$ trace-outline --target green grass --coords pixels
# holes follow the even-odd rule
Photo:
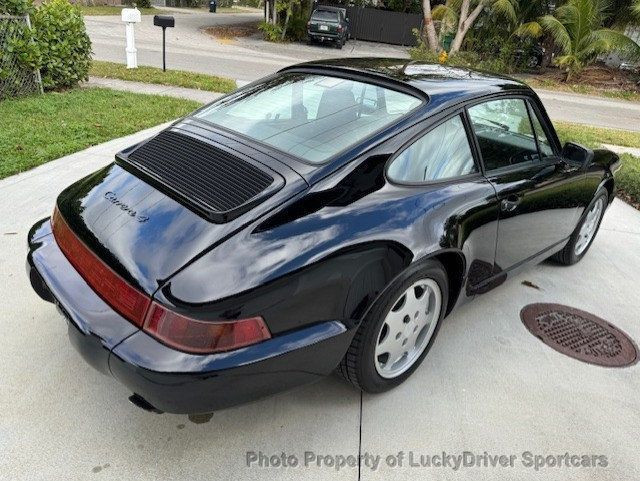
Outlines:
[[[115,15],[120,16],[123,7],[115,6],[90,6],[80,5],[79,7],[83,15],[88,16],[100,16]],[[169,13],[168,11],[157,8],[152,7],[150,8],[138,8],[142,15],[153,15],[158,14]]]
[[[227,93],[236,89],[236,85],[235,81],[227,78],[178,70],[170,70],[163,72],[161,68],[141,66],[136,69],[127,69],[125,65],[111,62],[99,61],[93,60],[89,75],[98,77],[113,78],[124,80],[183,87],[216,92]]]
[[[620,170],[616,173],[615,178],[618,189],[622,197],[640,210],[640,157],[636,157],[629,154],[621,154],[621,165]]]
[[[599,96],[603,97],[629,101],[640,102],[640,92],[618,89],[607,89],[594,87],[589,85],[579,84],[568,84],[548,79],[540,79],[529,77],[520,79],[533,88],[543,89],[574,93]]]
[[[602,143],[631,147],[640,148],[640,132],[635,132],[586,126],[563,122],[553,122],[562,144],[568,141],[577,142],[591,148],[600,148]],[[625,200],[640,209],[640,158],[629,154],[621,154],[621,167],[615,175],[616,183],[619,195]]]
[[[41,95],[0,101],[0,179],[26,170],[60,157],[112,139],[132,133],[185,115],[200,106],[197,102],[180,99],[101,89],[77,89],[63,92],[52,92]]]
[[[640,148],[640,132],[628,131],[587,126],[573,123],[555,121],[553,123],[562,143],[569,141],[573,141],[587,146],[591,148],[600,148],[602,143],[629,147]]]

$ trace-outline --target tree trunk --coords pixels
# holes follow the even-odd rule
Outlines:
[[[552,37],[549,35],[545,35],[542,42],[542,45],[545,50],[543,56],[541,64],[541,68],[546,68],[550,66],[553,58],[554,44]]]
[[[463,0],[456,35],[452,43],[449,54],[457,53],[460,49],[467,33],[478,17],[484,8],[484,2],[480,2],[473,11],[469,15],[469,8],[470,0]]]
[[[289,21],[291,14],[291,6],[288,7],[286,11],[286,15],[284,25],[282,30],[281,39],[282,40],[284,41]]]
[[[438,51],[438,42],[435,28],[432,16],[431,5],[430,0],[422,0],[423,12],[423,39],[425,39],[427,44],[431,51],[436,52]]]

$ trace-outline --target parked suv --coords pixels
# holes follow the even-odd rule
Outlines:
[[[334,42],[337,48],[341,49],[348,39],[350,35],[349,30],[349,22],[346,16],[346,9],[331,7],[319,7],[314,10],[307,25],[308,40],[311,45],[314,41],[323,42]]]

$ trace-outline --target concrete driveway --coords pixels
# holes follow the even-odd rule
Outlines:
[[[184,416],[148,414],[127,402],[128,391],[111,378],[99,374],[82,361],[67,341],[66,324],[53,306],[40,300],[30,288],[24,269],[27,232],[32,223],[50,213],[57,193],[70,183],[112,160],[115,152],[157,131],[158,127],[121,139],[115,140],[0,181],[0,299],[1,362],[0,367],[0,480],[102,479],[141,480],[286,479],[340,480],[453,479],[476,480],[639,480],[640,472],[637,437],[640,430],[640,365],[622,369],[608,369],[581,363],[555,352],[533,337],[519,321],[519,311],[526,303],[551,301],[571,305],[604,317],[640,341],[640,331],[637,287],[640,283],[640,212],[616,199],[589,254],[580,264],[568,268],[546,263],[533,268],[452,314],[444,323],[429,357],[409,381],[389,393],[365,397],[334,377],[248,405],[217,412],[209,422],[198,424]],[[407,467],[409,451],[415,456],[468,451],[517,457],[513,468]],[[606,455],[607,468],[547,468],[536,471],[521,464],[523,451],[539,455]],[[246,467],[247,451],[280,457],[282,453],[298,457],[299,467]],[[317,466],[318,456],[365,456],[360,467]],[[311,466],[303,467],[305,450],[317,455]],[[405,455],[402,467],[390,467],[401,450]],[[523,286],[526,279],[540,288]]]

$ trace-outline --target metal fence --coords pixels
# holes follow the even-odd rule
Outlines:
[[[42,84],[39,71],[28,68],[19,60],[19,43],[31,40],[25,38],[25,31],[30,28],[29,16],[18,16],[0,15],[0,99],[15,97],[32,93],[42,93]]]
[[[414,28],[420,30],[422,25],[422,15],[383,10],[375,8],[352,6],[347,6],[325,2],[314,3],[314,8],[324,5],[345,8],[351,31],[351,37],[355,39],[401,45],[413,46],[417,44],[417,40],[413,32]]]

